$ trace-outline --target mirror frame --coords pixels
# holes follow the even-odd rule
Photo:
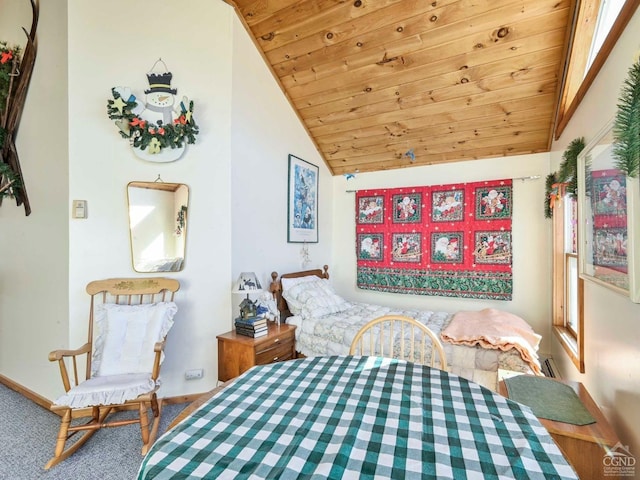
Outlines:
[[[132,181],[127,184],[127,210],[130,244],[130,248],[131,262],[133,270],[138,273],[155,273],[159,272],[168,273],[175,273],[183,270],[186,258],[186,248],[188,224],[187,219],[188,206],[190,191],[188,185],[181,183],[171,183],[157,180],[154,182],[136,181]],[[136,188],[162,191],[167,192],[176,192],[182,187],[186,188],[186,201],[180,205],[180,209],[174,208],[171,212],[174,222],[180,223],[180,217],[182,214],[182,226],[176,226],[176,231],[180,229],[179,235],[183,235],[182,260],[177,268],[173,267],[166,269],[161,268],[151,269],[139,269],[140,261],[136,262],[136,248],[134,244],[134,230],[132,226],[132,206],[131,189]]]
[[[578,156],[578,201],[579,275],[583,278],[615,291],[630,298],[634,303],[640,303],[640,183],[637,178],[628,177],[616,169],[612,152],[614,140],[613,129],[614,120],[612,118]],[[616,223],[616,213],[597,213],[594,197],[596,193],[604,193],[598,189],[601,182],[596,183],[598,176],[625,183],[622,197],[625,201],[625,219]],[[614,232],[614,228],[619,234],[626,235],[626,275],[622,270],[622,266],[609,266],[596,262],[595,257],[597,231],[607,234],[607,241]],[[595,226],[598,222],[603,222],[601,227]],[[617,214],[617,219],[621,218],[623,214]],[[599,175],[593,174],[599,171]],[[602,216],[599,220],[598,215]]]

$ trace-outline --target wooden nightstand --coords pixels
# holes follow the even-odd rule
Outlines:
[[[295,358],[295,326],[286,324],[277,325],[269,321],[268,335],[256,339],[238,334],[234,330],[218,336],[218,381],[224,382],[236,377],[255,365],[263,365]]]
[[[619,442],[618,437],[582,383],[576,382],[556,380],[570,386],[576,393],[585,407],[596,420],[594,424],[579,426],[542,418],[538,419],[548,431],[564,455],[575,470],[581,480],[592,479],[615,479],[620,477],[613,475],[604,475],[603,457],[608,450]],[[499,393],[508,398],[508,392],[504,381],[499,381]]]

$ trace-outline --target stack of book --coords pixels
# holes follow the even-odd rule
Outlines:
[[[267,335],[268,332],[267,319],[263,317],[242,318],[238,317],[235,321],[235,325],[236,333],[242,335],[255,338],[261,337]]]

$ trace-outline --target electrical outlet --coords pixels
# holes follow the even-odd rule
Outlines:
[[[190,380],[201,379],[203,376],[203,369],[191,369],[193,370],[189,370],[185,371],[185,378],[186,380]]]

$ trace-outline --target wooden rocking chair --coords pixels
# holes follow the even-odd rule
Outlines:
[[[87,343],[75,350],[57,350],[49,353],[49,361],[58,361],[64,387],[66,393],[53,402],[51,410],[62,417],[53,458],[45,465],[46,470],[67,458],[77,450],[100,428],[121,426],[136,423],[140,424],[143,456],[154,442],[157,435],[162,403],[156,396],[166,334],[171,327],[177,307],[173,301],[175,293],[181,287],[176,279],[153,278],[119,278],[96,281],[87,284],[86,291],[91,296]],[[139,414],[137,418],[106,421],[108,416],[114,409],[130,409],[137,406]],[[78,362],[82,355],[86,355],[86,374],[84,380],[79,381]],[[87,422],[79,425],[71,425],[72,418],[90,417]],[[82,436],[67,446],[67,440],[80,431]],[[74,384],[70,382],[67,363],[72,368]],[[149,426],[149,407],[153,415],[153,425]]]

